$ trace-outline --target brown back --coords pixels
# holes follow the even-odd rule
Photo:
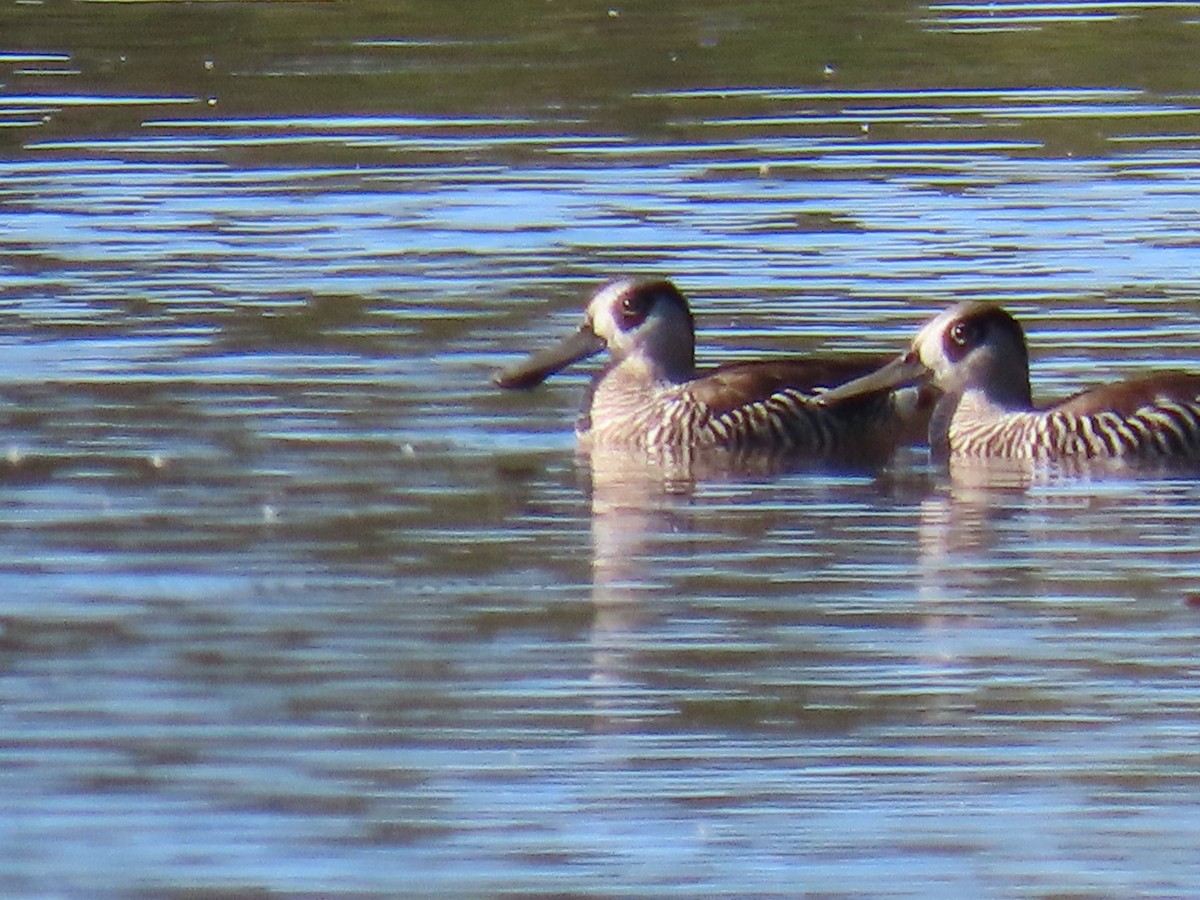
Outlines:
[[[1110,412],[1123,416],[1131,415],[1141,408],[1161,400],[1183,403],[1194,403],[1200,396],[1200,374],[1180,372],[1158,372],[1153,374],[1083,391],[1046,410],[1065,413],[1075,416],[1093,415]]]
[[[876,370],[892,357],[864,357],[854,359],[787,359],[734,363],[700,373],[688,387],[692,397],[705,404],[718,416],[747,405],[762,401],[781,390],[792,389],[808,395],[820,388],[831,388]]]

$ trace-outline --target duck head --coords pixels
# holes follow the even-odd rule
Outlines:
[[[517,364],[498,373],[493,380],[499,387],[525,389],[538,385],[555,373],[577,362],[607,350],[614,363],[648,381],[683,381],[694,375],[694,321],[686,299],[670,280],[647,278],[624,278],[604,284],[590,298],[583,322],[578,330],[550,348],[533,354]]]

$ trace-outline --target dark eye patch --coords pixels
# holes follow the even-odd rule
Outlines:
[[[647,292],[637,291],[626,295],[622,298],[619,311],[620,326],[624,330],[629,330],[638,326],[643,322],[649,313],[653,302],[653,296]]]
[[[967,355],[971,350],[983,343],[987,331],[985,323],[976,319],[964,318],[955,322],[948,328],[943,342],[946,355],[952,362],[957,362]]]

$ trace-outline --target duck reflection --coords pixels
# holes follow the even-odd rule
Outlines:
[[[990,552],[1007,523],[1024,504],[1031,473],[1022,465],[979,466],[958,466],[956,460],[939,480],[938,485],[920,502],[917,528],[918,562],[918,595],[925,609],[939,611],[937,621],[946,616],[960,617],[970,615],[970,609],[962,600],[976,590],[986,590],[994,567],[994,555]]]
[[[636,644],[636,634],[649,624],[655,599],[670,588],[649,563],[662,536],[677,532],[681,510],[689,501],[696,482],[680,453],[668,452],[652,455],[597,451],[581,459],[590,477],[591,500],[593,640],[593,682],[615,686],[630,667],[629,655]]]
[[[727,552],[743,552],[744,525],[733,524],[722,512],[730,493],[753,492],[765,482],[774,483],[797,471],[812,471],[815,478],[835,470],[830,462],[777,454],[671,448],[642,452],[597,447],[579,458],[590,479],[592,549],[593,655],[592,682],[599,688],[592,700],[605,713],[608,727],[620,718],[619,708],[636,698],[645,703],[647,679],[656,679],[647,668],[663,645],[662,628],[685,625],[691,600],[687,585],[704,583],[706,591],[722,580],[744,577],[736,562],[728,572],[715,567]],[[770,532],[773,522],[785,523],[794,519],[793,511],[777,508],[746,516],[751,528]],[[721,653],[706,638],[687,647],[695,653]],[[696,579],[701,572],[711,572],[712,579]]]
[[[1120,519],[1134,511],[1145,514],[1164,484],[1174,481],[1186,485],[1195,480],[1196,468],[1189,463],[1129,461],[1118,459],[1014,460],[954,458],[946,465],[938,488],[922,501],[919,530],[921,597],[932,602],[1001,591],[1040,594],[1038,584],[1063,561],[1053,550],[1070,536],[1076,553],[1079,545],[1121,546]]]
[[[699,485],[744,482],[774,478],[804,466],[816,466],[820,463],[773,453],[687,448],[664,448],[634,453],[625,448],[595,448],[580,456],[590,476],[593,548],[593,596],[597,609],[617,613],[665,586],[647,575],[647,562],[656,556],[656,548],[666,536],[677,535],[683,528],[684,511],[688,508]]]

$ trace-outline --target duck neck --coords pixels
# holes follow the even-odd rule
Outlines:
[[[675,354],[667,355],[659,359],[651,360],[639,355],[634,355],[621,360],[611,368],[610,375],[628,384],[633,383],[647,385],[680,384],[695,377],[694,360],[691,352]]]
[[[953,392],[944,393],[937,401],[932,412],[929,425],[929,443],[935,459],[945,459],[950,453],[950,434],[954,425],[973,424],[984,424],[995,421],[1008,414],[1032,411],[1033,407],[1027,381],[1024,390],[1006,392],[973,387]]]

